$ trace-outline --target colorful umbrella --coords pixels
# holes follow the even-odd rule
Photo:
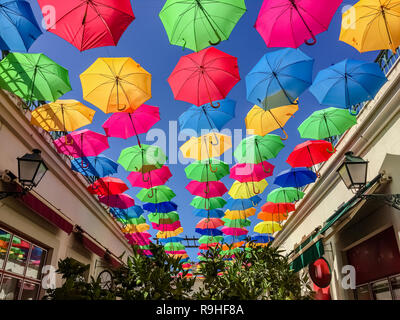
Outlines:
[[[284,221],[288,219],[288,214],[286,213],[279,213],[263,212],[263,211],[258,214],[257,218],[264,221],[274,221],[279,222]]]
[[[177,237],[172,237],[168,238],[165,238],[159,239],[159,242],[163,243],[178,242],[185,240],[183,239],[185,238]]]
[[[186,188],[192,195],[199,196],[203,198],[209,198],[220,197],[224,195],[228,190],[227,189],[223,183],[219,181],[200,182],[196,181],[191,181],[186,187]]]
[[[250,240],[255,242],[256,243],[267,243],[273,241],[274,239],[275,238],[268,234],[266,235],[252,235],[250,239]]]
[[[26,101],[55,101],[64,94],[72,90],[69,81],[68,71],[43,54],[15,53],[9,53],[0,63],[0,88],[4,89],[13,93]]]
[[[139,206],[135,205],[126,209],[112,208],[110,208],[110,213],[115,217],[121,218],[124,219],[138,218],[144,213],[143,209]]]
[[[221,230],[222,232],[223,233],[227,235],[237,236],[246,235],[249,231],[247,229],[243,228],[224,227],[223,227]]]
[[[197,228],[196,227],[195,232],[200,234],[202,235],[213,236],[218,236],[223,234],[221,230],[217,229],[206,229]]]
[[[208,159],[200,161],[195,161],[185,168],[186,177],[191,180],[202,182],[211,181],[217,181],[229,174],[229,165],[221,160],[213,159]]]
[[[228,199],[226,207],[230,210],[244,210],[257,206],[258,204],[262,199],[258,196],[254,196],[249,199],[236,199],[230,198]]]
[[[126,225],[123,229],[122,227],[122,232],[124,233],[141,232],[139,233],[144,232],[150,229],[150,227],[149,225],[144,223],[145,224],[133,225],[135,224]]]
[[[359,103],[373,99],[382,86],[386,83],[387,79],[378,64],[369,62],[347,59],[319,72],[312,85],[309,90],[316,98],[320,104],[349,108]]]
[[[223,243],[228,244],[234,243],[240,241],[246,240],[247,236],[245,235],[236,236],[232,235],[228,235],[223,237]]]
[[[117,221],[121,222],[125,224],[133,224],[135,225],[144,224],[146,223],[146,219],[142,216],[141,216],[137,218],[131,218],[125,219],[121,218],[117,218]]]
[[[224,238],[221,236],[201,236],[198,241],[199,243],[204,244],[213,243],[217,243],[222,242]]]
[[[38,126],[47,131],[60,131],[65,132],[70,131],[74,131],[91,123],[93,119],[95,112],[94,110],[87,107],[78,101],[74,100],[57,100],[57,101],[40,106],[31,112],[31,124]]]
[[[47,26],[48,31],[57,35],[75,46],[78,50],[82,51],[97,47],[112,46],[116,46],[123,33],[130,24],[135,18],[132,9],[131,4],[129,0],[110,0],[92,1],[70,0],[66,1],[54,0],[37,0],[44,13],[48,11],[49,6],[56,12],[55,21]]]
[[[220,107],[216,109],[209,104],[204,105],[199,107],[194,105],[182,114],[179,118],[179,125],[181,130],[189,129],[195,131],[199,136],[203,134],[208,133],[208,130],[212,130],[214,129],[221,130],[225,124],[235,117],[235,112],[236,102],[229,99],[222,100],[216,101],[215,100],[215,104],[220,104]]]
[[[222,219],[225,223],[223,224],[227,227],[236,228],[240,228],[244,227],[249,226],[251,225],[251,221],[247,219],[236,219],[222,218]]]
[[[195,51],[199,51],[211,45],[217,45],[222,41],[228,39],[230,34],[242,15],[246,12],[246,8],[244,0],[233,0],[211,1],[204,0],[184,2],[180,0],[167,0],[159,15],[168,35],[170,43],[185,48],[189,48]]]
[[[76,158],[71,160],[71,169],[85,176],[105,177],[114,174],[118,172],[118,164],[112,160],[104,156],[93,156],[89,157],[81,158]]]
[[[349,114],[347,110],[336,108],[332,107],[316,111],[304,121],[302,123],[298,128],[299,133],[302,138],[311,139],[324,139],[343,134],[347,130],[353,126],[357,124],[357,118],[353,115]]]
[[[53,141],[54,145],[55,145],[58,152],[64,154],[71,156],[74,158],[81,158],[91,156],[96,156],[105,150],[109,148],[108,140],[106,136],[90,130],[84,129],[85,130],[76,131],[69,134],[65,136]],[[85,164],[84,159],[82,159],[81,163],[83,167]]]
[[[174,202],[168,202],[162,202],[154,204],[152,203],[147,203],[143,205],[143,209],[150,212],[167,213],[172,211],[176,211],[178,207]]]
[[[128,190],[129,189],[128,187],[121,179],[112,177],[104,177],[106,178],[101,178],[95,181],[94,183],[87,187],[87,190],[92,194],[103,196],[106,195],[111,195],[120,194]]]
[[[168,80],[176,100],[181,100],[199,106],[210,103],[212,107],[216,108],[220,107],[220,103],[213,104],[213,101],[225,99],[227,95],[240,79],[239,71],[237,62],[237,58],[227,54],[213,47],[201,51],[197,53],[193,53],[182,57],[169,77]]]
[[[291,187],[300,188],[314,182],[317,178],[317,174],[309,169],[305,168],[290,168],[292,169],[285,170],[281,172],[275,177],[274,184],[283,187]]]
[[[133,187],[137,187],[144,188],[148,189],[152,187],[163,185],[173,176],[168,166],[163,166],[159,169],[156,169],[143,174],[139,172],[132,172],[128,175],[127,179],[129,180]]]
[[[217,133],[210,133],[199,137],[193,137],[182,145],[180,149],[182,153],[185,158],[189,158],[197,160],[202,160],[209,159],[214,157],[218,157],[228,150],[232,147],[231,137],[229,136]]]
[[[171,242],[164,245],[164,249],[170,251],[174,251],[185,250],[185,246],[182,244],[178,242]]]
[[[116,195],[111,195],[103,196],[99,197],[99,201],[107,206],[122,209],[127,209],[135,205],[135,202],[133,198],[126,194],[120,194]]]
[[[262,180],[258,182],[244,182],[242,183],[238,181],[235,181],[231,187],[228,193],[233,199],[248,199],[254,196],[263,192],[268,185],[267,181],[266,180]]]
[[[256,22],[255,27],[262,37],[268,47],[285,47],[298,48],[301,44],[314,45],[317,41],[315,37],[318,34],[328,30],[329,25],[333,17],[343,0],[320,0],[316,2],[312,0],[297,0],[293,1],[283,0],[264,0],[263,4]],[[307,41],[312,38],[311,42]]]
[[[209,198],[207,199],[197,196],[191,201],[190,205],[198,209],[203,209],[210,210],[214,209],[223,208],[226,203],[226,201],[222,198],[221,197]]]
[[[293,117],[294,113],[298,112],[298,105],[291,105],[265,110],[259,106],[255,106],[250,110],[245,119],[246,126],[248,134],[255,134],[260,136],[264,136],[269,133],[277,129],[281,129],[285,136],[282,140],[287,140],[288,136],[286,132],[283,128],[288,120]]]
[[[125,111],[130,112],[139,108],[145,102],[151,98],[151,75],[136,62],[130,58],[98,58],[89,68],[80,75],[84,99],[97,107],[106,113],[111,113]]]
[[[179,216],[177,212],[175,211],[170,211],[172,212],[164,213],[149,213],[148,217],[150,222],[152,222],[160,224],[162,220],[170,220],[171,222],[172,223],[179,220]]]
[[[362,0],[355,4],[345,12],[343,13],[342,26],[339,40],[347,43],[361,52],[389,49],[391,49],[394,53],[400,44],[400,0]]]
[[[203,229],[215,229],[219,227],[224,225],[224,221],[218,218],[205,218],[201,220],[196,224],[196,228]]]
[[[237,164],[231,168],[230,173],[230,178],[236,180],[240,182],[257,182],[273,175],[274,166],[266,161],[258,164],[245,163],[241,163]]]
[[[183,228],[182,227],[172,231],[158,231],[156,235],[157,238],[168,238],[175,237],[183,232]]]
[[[254,228],[254,232],[257,232],[261,234],[272,234],[278,231],[282,230],[282,228],[277,222],[273,221],[265,221],[258,223]]]
[[[295,211],[295,204],[289,203],[280,203],[266,202],[261,208],[262,211],[264,212],[276,214],[286,214],[286,215],[291,212]]]
[[[282,106],[293,105],[298,97],[312,84],[312,72],[314,60],[301,51],[297,49],[286,48],[268,53],[259,61],[246,77],[247,97],[248,101],[260,106],[265,110]]]
[[[241,219],[245,219],[248,217],[255,215],[256,211],[256,209],[254,208],[247,208],[249,209],[241,210],[227,210],[225,213],[225,218],[231,219],[232,220]]]
[[[235,157],[239,163],[250,163],[255,164],[262,163],[263,169],[266,173],[269,173],[268,168],[264,167],[263,163],[266,160],[274,158],[277,156],[284,146],[282,141],[279,136],[270,134],[269,135],[261,136],[256,135],[243,139],[238,146],[234,152]]]
[[[157,146],[153,146],[142,144],[140,148],[138,145],[131,147],[125,149],[121,152],[117,162],[123,166],[125,170],[130,171],[142,172],[143,174],[150,171],[161,168],[166,162],[167,158],[162,149]]]
[[[151,223],[153,228],[153,229],[163,231],[174,231],[178,229],[179,228],[181,228],[181,224],[179,220],[169,224],[157,224],[153,222]]]
[[[220,218],[224,216],[224,212],[222,210],[214,209],[209,210],[201,209],[196,209],[193,211],[195,216],[199,217],[208,218]]]
[[[268,194],[267,199],[268,202],[279,203],[291,203],[299,200],[303,198],[304,197],[304,193],[296,188],[292,187],[287,187],[283,188],[279,188],[275,189]]]
[[[144,202],[157,203],[165,202],[169,201],[177,195],[168,187],[163,185],[159,186],[153,187],[149,189],[143,189],[136,195],[138,199]]]

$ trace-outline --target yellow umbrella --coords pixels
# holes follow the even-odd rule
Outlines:
[[[339,40],[349,44],[361,52],[374,51],[376,50],[391,49],[394,53],[400,44],[400,0],[361,0],[352,7],[342,14],[342,26]]]
[[[282,228],[277,222],[269,221],[265,221],[258,223],[254,228],[254,232],[256,232],[262,234],[272,234],[278,231],[282,230]]]
[[[127,233],[139,233],[144,232],[150,229],[150,226],[147,224],[139,224],[137,225],[131,224],[127,225],[122,229],[122,232]]]
[[[268,243],[260,243],[248,242],[250,243],[246,243],[246,247],[249,248],[262,247],[266,247],[270,244]]]
[[[174,258],[176,259],[180,259],[178,258],[183,259],[190,257],[187,255],[189,254],[168,254],[169,256]]]
[[[179,228],[173,231],[158,231],[156,235],[157,238],[166,238],[175,237],[183,232],[183,228],[181,227],[179,227]]]
[[[258,182],[248,182],[240,183],[239,181],[235,181],[228,193],[233,199],[248,199],[263,192],[268,185],[267,181],[266,180],[262,180]]]
[[[229,245],[226,244],[222,245],[222,250],[225,251],[233,249],[238,248],[244,245],[246,243],[243,241],[238,241],[240,242],[236,242]]]
[[[249,208],[245,210],[227,210],[225,213],[225,218],[233,220],[241,219],[245,219],[256,214],[256,209],[254,208]]]
[[[43,105],[35,109],[31,114],[31,124],[38,126],[47,131],[74,131],[92,122],[95,112],[94,110],[87,107],[78,101],[74,100],[59,100]]]
[[[218,157],[228,150],[232,147],[231,137],[229,136],[217,133],[211,133],[198,137],[193,137],[180,147],[181,152],[185,158],[189,158],[197,160],[203,160],[215,157]]]
[[[259,106],[255,105],[248,113],[245,119],[246,127],[249,134],[253,134],[263,136],[275,130],[280,129],[284,132],[285,138],[280,138],[285,141],[288,137],[286,132],[283,127],[286,123],[298,110],[298,105],[291,105],[265,110]]]
[[[80,75],[84,99],[96,106],[106,113],[111,113],[125,111],[131,111],[135,110],[145,102],[151,98],[151,75],[136,62],[130,58],[98,58],[89,68]]]

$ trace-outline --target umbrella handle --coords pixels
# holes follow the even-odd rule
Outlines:
[[[310,40],[305,40],[304,43],[309,46],[315,45],[317,41],[314,35],[312,34],[311,33],[312,38],[311,42]]]
[[[213,46],[215,46],[222,42],[222,40],[219,34],[217,33],[219,32],[215,32],[215,33],[218,38],[217,42],[215,42],[209,41],[209,44]]]
[[[213,170],[212,167],[211,163],[209,163],[209,167],[210,171],[214,173],[218,172],[218,168],[217,166],[215,170]]]
[[[85,169],[89,167],[89,163],[86,163],[85,165],[83,158],[81,160],[81,166],[84,170]]]
[[[256,191],[255,188],[254,182],[253,184],[253,192],[256,194],[260,194],[260,190]]]
[[[210,105],[212,108],[217,109],[221,106],[220,102],[218,102],[214,105],[213,103],[215,102],[211,101],[210,104]]]
[[[356,110],[355,112],[351,112],[353,111],[350,107],[349,110],[350,115],[355,116],[357,116],[359,114],[360,110]]]
[[[66,135],[64,136],[65,142],[65,144],[68,145],[73,145],[74,143],[74,141],[71,137],[70,143],[68,140],[68,136]]]
[[[145,177],[145,175],[142,171],[142,181],[144,182],[148,182],[150,179],[150,172],[149,175],[148,179],[143,178]]]
[[[326,149],[327,152],[332,154],[336,152],[336,149],[332,146],[333,149],[332,150]]]
[[[153,198],[154,194],[154,190],[152,187],[151,190],[152,191],[151,196],[149,193],[148,198]]]
[[[123,106],[123,108],[120,108],[118,104],[117,110],[120,111],[122,111],[126,110],[126,105]]]
[[[210,192],[209,185],[207,181],[206,188],[204,191],[205,194],[209,194]]]
[[[285,136],[284,138],[280,137],[281,140],[284,141],[288,139],[288,135],[286,131],[282,128],[281,129]]]
[[[271,171],[270,167],[268,170],[264,167],[264,164],[265,163],[261,162],[263,170],[265,173],[270,173]]]
[[[216,143],[214,145],[213,140],[212,136],[210,140],[211,145],[215,146],[219,145],[220,142],[219,141],[216,135],[215,134],[216,139]]]

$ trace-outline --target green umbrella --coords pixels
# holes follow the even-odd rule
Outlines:
[[[153,170],[161,168],[166,162],[167,158],[162,149],[156,146],[152,146],[143,144],[140,147],[137,145],[125,149],[121,152],[117,162],[123,166],[125,170],[129,171],[133,171],[145,173]]]
[[[43,54],[15,53],[9,53],[0,63],[0,87],[11,92],[27,101],[55,101],[65,93],[71,91],[71,86],[69,80],[68,71]]]
[[[0,240],[7,242],[9,242],[11,237],[11,235],[7,233],[5,234],[0,234]],[[21,244],[21,240],[19,238],[15,237],[14,236],[12,242],[15,244]]]
[[[246,8],[244,0],[189,0],[185,1],[179,0],[167,0],[159,15],[168,35],[171,44],[189,48],[195,51],[199,51],[211,45],[215,45],[228,38],[241,16],[246,12]]]
[[[357,120],[356,116],[350,114],[347,109],[342,109],[330,107],[325,109],[319,110],[315,112],[304,121],[298,128],[298,130],[302,138],[311,139],[316,139],[318,140],[340,135],[353,126],[357,124]]]
[[[222,161],[215,159],[208,159],[206,160],[199,160],[194,162],[185,168],[186,175],[188,179],[197,181],[201,182],[212,181],[218,181],[224,177],[229,174],[229,165]]]
[[[297,189],[298,188],[289,187],[285,187],[287,188],[278,188],[272,191],[268,194],[267,199],[268,202],[279,203],[291,203],[299,200],[303,198],[305,194]]]
[[[262,136],[254,135],[249,137],[242,140],[234,152],[235,157],[239,163],[248,163],[257,164],[269,159],[275,158],[279,153],[284,146],[284,145],[281,139],[278,135],[268,134],[269,135]]]
[[[144,202],[151,203],[156,203],[167,202],[174,198],[176,195],[169,187],[162,185],[161,186],[157,186],[149,189],[143,189],[137,194],[137,198],[142,201]]]
[[[141,224],[146,223],[146,219],[142,216],[138,218],[134,218],[126,219],[118,218],[116,219],[124,224],[132,224],[137,225]]]
[[[222,218],[222,219],[225,223],[224,225],[225,227],[236,228],[246,227],[251,225],[251,221],[247,219],[234,219],[234,220],[226,218]]]
[[[197,196],[191,201],[190,205],[198,209],[203,209],[210,210],[219,208],[223,208],[227,202],[222,198],[220,197],[215,197],[207,199]]]
[[[222,237],[224,236],[208,236],[204,235],[200,237],[198,241],[201,244],[218,243],[222,242],[224,238]]]
[[[160,224],[160,220],[170,220],[171,222],[172,223],[179,220],[179,214],[175,211],[170,211],[172,212],[164,213],[149,213],[148,217],[150,222]]]
[[[185,250],[185,246],[182,244],[178,242],[170,242],[166,244],[165,243],[164,249],[167,251],[176,251]]]

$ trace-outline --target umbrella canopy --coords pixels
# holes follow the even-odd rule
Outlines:
[[[356,116],[350,114],[347,110],[336,108],[332,107],[316,111],[304,121],[302,123],[298,128],[299,133],[302,138],[311,139],[324,139],[340,135],[353,126],[357,124],[357,120]]]
[[[179,220],[179,214],[175,211],[170,211],[172,212],[164,213],[149,213],[148,217],[150,222],[153,222],[159,224],[165,220],[170,220],[170,223],[172,223]]]
[[[227,209],[232,210],[244,210],[257,206],[258,204],[262,199],[258,196],[257,195],[247,199],[237,199],[229,198],[226,205]]]
[[[89,157],[72,159],[71,162],[71,169],[85,176],[105,177],[114,174],[118,172],[118,164],[112,160],[104,156],[93,156]]]
[[[298,111],[298,105],[292,105],[280,107],[277,108],[264,110],[264,109],[256,105],[250,110],[245,119],[246,126],[248,133],[263,136],[277,129],[281,129],[285,136],[280,139],[285,140],[289,137],[286,132],[283,128],[288,120]]]
[[[177,210],[178,206],[174,202],[166,201],[168,202],[155,203],[157,204],[150,203],[146,203],[143,205],[143,209],[150,212],[166,213]]]
[[[168,166],[163,166],[159,169],[157,169],[147,172],[148,173],[132,172],[130,173],[127,178],[129,180],[133,187],[137,187],[144,188],[148,189],[152,187],[163,185],[173,176]]]
[[[357,104],[373,99],[382,86],[386,83],[387,79],[378,64],[364,61],[347,59],[319,72],[312,85],[309,90],[316,98],[320,104],[345,108],[349,108]]]
[[[28,1],[18,0],[11,1],[9,0],[0,0],[0,49],[6,51],[15,51],[24,52],[28,51],[33,42],[43,33],[36,21],[30,5]]]
[[[282,228],[277,222],[273,221],[265,221],[258,223],[254,228],[254,232],[257,232],[261,234],[272,234],[278,231],[282,230]]]
[[[68,74],[68,71],[43,54],[17,53],[9,53],[0,63],[0,88],[4,89],[20,97],[26,101],[55,101],[64,94],[71,91],[71,87]]]
[[[110,113],[136,110],[145,102],[151,98],[151,75],[136,62],[130,58],[98,58],[89,68],[80,75],[84,99],[97,107],[106,113]]]
[[[235,117],[235,112],[236,102],[229,99],[222,100],[216,101],[215,100],[215,104],[220,104],[220,108],[214,108],[209,104],[204,105],[199,107],[194,105],[192,106],[179,117],[179,125],[181,130],[189,129],[194,131],[199,136],[205,133],[209,130],[218,129],[216,130],[221,130],[225,124]]]
[[[145,173],[153,170],[161,168],[166,162],[167,158],[162,149],[158,146],[148,145],[143,144],[139,147],[138,145],[124,149],[121,152],[117,162],[123,166],[125,170]]]
[[[203,198],[209,198],[220,197],[224,195],[228,190],[227,189],[223,183],[219,181],[201,182],[195,181],[191,181],[186,187],[186,188],[192,195],[199,196]]]
[[[228,193],[232,198],[237,199],[248,199],[254,196],[263,192],[268,185],[267,181],[266,180],[262,180],[258,182],[244,182],[242,183],[238,181],[235,181],[231,187],[231,188]]]
[[[106,177],[96,180],[94,183],[87,187],[88,191],[92,194],[104,196],[105,195],[111,195],[120,194],[128,190],[129,189],[128,187],[121,179],[112,177]]]
[[[264,162],[257,164],[245,163],[241,163],[237,164],[231,168],[230,173],[230,178],[236,180],[240,182],[257,182],[273,175],[274,166],[266,161],[262,161]]]
[[[92,1],[70,0],[66,1],[54,0],[38,0],[40,6],[45,13],[50,5],[57,14],[54,23],[47,25],[48,31],[57,35],[75,46],[78,50],[82,51],[97,47],[112,46],[116,46],[123,33],[130,24],[135,19],[132,9],[131,4],[129,0],[110,0]]]
[[[212,210],[213,209],[223,208],[225,206],[226,202],[223,198],[219,197],[211,198],[204,198],[197,196],[191,201],[190,205],[198,209]]]
[[[264,221],[274,221],[279,222],[284,221],[288,219],[288,214],[286,213],[279,213],[263,212],[263,211],[258,214],[257,218]]]
[[[283,187],[291,187],[300,188],[314,182],[317,178],[317,175],[312,170],[305,168],[290,168],[292,169],[285,170],[280,173],[275,177],[274,184]]]
[[[311,141],[307,141],[296,146],[292,152],[287,159],[286,162],[293,167],[311,167],[315,165],[328,160],[333,154],[336,151],[330,142],[323,140],[315,140]]]
[[[228,39],[230,34],[241,17],[246,12],[246,8],[244,0],[205,1],[205,0],[185,2],[178,0],[167,0],[159,15],[168,35],[170,43],[184,48],[188,48],[194,51],[199,51],[211,45],[216,45],[222,41]]]
[[[181,227],[173,231],[158,231],[156,235],[157,238],[164,238],[162,239],[168,238],[175,237],[183,232],[183,228]]]
[[[227,227],[236,228],[240,228],[244,227],[249,226],[251,225],[251,221],[247,219],[236,219],[222,218],[222,219],[225,223],[223,224]]]
[[[222,242],[226,244],[229,244],[244,241],[242,240],[246,240],[247,236],[245,235],[235,236],[233,235],[223,236],[223,240]]]
[[[171,243],[167,243],[164,245],[164,249],[168,251],[174,251],[185,250],[185,246],[182,244],[178,242],[169,242]]]
[[[113,216],[116,217],[123,219],[127,219],[138,218],[144,213],[143,209],[139,206],[135,205],[126,209],[112,208],[110,208],[110,211]]]
[[[31,124],[38,126],[47,131],[61,131],[65,132],[70,131],[74,131],[91,123],[93,119],[95,112],[94,110],[87,107],[78,101],[74,100],[58,100],[48,104],[42,105],[31,112]]]
[[[275,189],[268,194],[267,199],[268,202],[279,203],[291,203],[299,200],[303,198],[304,197],[304,193],[296,188],[290,187],[287,187],[283,188],[279,188]]]
[[[165,202],[169,201],[177,195],[168,187],[162,185],[160,186],[153,187],[149,189],[143,189],[137,194],[137,198],[142,201],[144,202],[157,203]]]
[[[76,131],[69,134],[65,136],[53,141],[54,144],[58,152],[64,154],[71,156],[74,158],[79,158],[91,156],[96,156],[105,150],[109,148],[108,140],[106,136],[90,130],[84,129],[85,130]],[[82,160],[82,165],[86,165],[83,159]]]
[[[295,211],[295,204],[289,203],[280,203],[266,202],[261,208],[262,211],[264,212],[276,214],[286,214]]]
[[[213,104],[213,101],[225,99],[227,95],[240,79],[239,71],[237,62],[237,58],[227,54],[213,47],[202,50],[197,53],[193,53],[182,57],[169,77],[168,80],[176,100],[181,100],[199,106],[209,103],[216,108],[220,107],[220,103]]]
[[[257,164],[276,157],[282,149],[284,145],[279,136],[270,134],[269,135],[261,136],[256,135],[243,139],[238,146],[234,152],[235,157],[239,163],[248,163]],[[263,167],[264,171],[268,172],[268,168]]]
[[[179,228],[181,228],[181,224],[179,220],[169,224],[157,224],[153,222],[151,223],[153,228],[153,229],[163,231],[174,231],[178,229]]]
[[[395,52],[400,44],[400,0],[363,0],[356,3],[343,14],[342,27],[339,40],[347,43],[361,52],[389,49]],[[352,20],[347,18],[351,14]]]
[[[199,217],[208,218],[221,218],[224,216],[224,212],[222,210],[214,209],[209,210],[201,209],[196,209],[193,211],[195,216]]]
[[[180,242],[184,240],[184,238],[178,237],[172,237],[168,238],[165,238],[159,239],[159,242],[164,243],[176,242]]]
[[[135,224],[133,225],[145,224],[146,222],[146,221],[145,217],[141,216],[137,218],[131,218],[125,219],[121,218],[117,218],[117,221],[119,221],[125,224]]]
[[[207,229],[195,228],[195,232],[201,234],[201,235],[214,236],[219,236],[223,234],[221,230],[212,228],[211,229]]]
[[[137,224],[139,225],[132,224],[126,225],[121,231],[125,233],[140,232],[144,232],[150,229],[150,227],[148,224],[144,223],[142,224]]]
[[[211,181],[217,181],[221,179],[225,176],[229,174],[229,165],[221,160],[213,159],[208,159],[200,161],[195,161],[185,168],[186,177],[191,180],[202,182]]]
[[[263,107],[264,110],[284,106],[295,104],[296,99],[312,84],[312,72],[314,60],[301,51],[297,49],[286,48],[268,53],[259,61],[246,77],[247,97],[248,101]]]
[[[316,43],[316,35],[327,30],[333,17],[343,0],[320,0],[316,2],[312,0],[298,0],[294,1],[282,0],[264,0],[263,4],[256,22],[255,27],[262,37],[268,47],[286,47],[297,48],[304,43],[308,45],[312,45]],[[312,39],[312,41],[307,40]]]
[[[270,242],[274,240],[274,236],[273,238],[272,236],[267,234],[268,235],[252,235],[250,239],[256,243],[266,243]]]
[[[221,230],[222,232],[223,233],[227,235],[238,236],[246,235],[249,231],[247,229],[243,228],[224,227],[223,227]]]
[[[126,194],[117,194],[119,195],[114,195],[100,196],[99,199],[100,202],[110,207],[112,207],[122,209],[127,209],[135,205],[135,202],[133,198]]]
[[[231,148],[232,144],[231,137],[229,136],[217,133],[210,133],[199,137],[193,137],[182,145],[180,149],[182,153],[185,158],[189,158],[197,160],[202,160],[209,159],[214,157],[218,157]]]
[[[225,218],[232,219],[230,220],[241,219],[245,219],[248,217],[255,215],[256,211],[256,209],[254,208],[248,208],[250,209],[242,210],[227,210],[225,213]]]
[[[196,224],[196,228],[205,229],[215,229],[219,227],[224,225],[224,221],[218,218],[205,218],[201,220]]]
[[[204,244],[215,243],[219,243],[223,241],[223,236],[201,236],[198,241],[199,243]]]

